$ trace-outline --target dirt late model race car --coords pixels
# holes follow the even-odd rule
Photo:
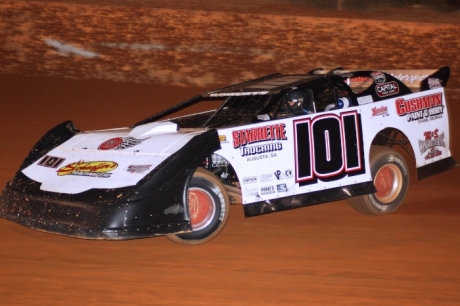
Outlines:
[[[369,70],[345,71],[340,68],[329,71],[317,69],[304,74],[275,74],[201,94],[126,128],[84,132],[77,130],[71,121],[64,122],[51,130],[36,144],[12,180],[5,186],[0,198],[0,216],[33,229],[87,239],[128,239],[164,235],[176,242],[186,244],[203,243],[215,237],[223,228],[228,220],[230,203],[241,203],[246,217],[254,216],[343,199],[360,212],[376,215],[393,212],[402,204],[408,188],[409,170],[403,156],[391,147],[398,145],[407,150],[415,160],[418,180],[458,166],[450,153],[448,113],[444,89],[450,74],[448,66],[435,70]],[[179,116],[174,114],[198,103],[208,105],[210,110]]]

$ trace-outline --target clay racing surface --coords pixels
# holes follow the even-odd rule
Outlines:
[[[244,218],[241,206],[232,206],[229,223],[219,236],[207,244],[191,247],[177,245],[161,237],[127,241],[87,241],[35,231],[0,218],[0,300],[2,305],[255,305],[458,305],[460,301],[460,168],[416,182],[413,160],[405,153],[412,179],[406,201],[396,213],[379,217],[366,216],[355,211],[345,201],[341,201],[253,218]],[[155,59],[176,59],[168,65],[166,60],[157,62],[162,68],[156,76],[154,62],[147,54],[134,53],[129,57],[118,49],[101,46],[95,52],[107,53],[101,62],[92,62],[80,54],[60,54],[44,43],[45,38],[65,42],[60,29],[24,22],[33,15],[45,14],[41,2],[34,7],[15,9],[10,2],[1,5],[11,5],[7,18],[23,15],[23,23],[11,23],[11,28],[29,27],[30,31],[49,31],[39,42],[17,31],[2,38],[2,74],[0,78],[0,186],[6,184],[36,141],[48,130],[62,121],[72,119],[80,130],[88,130],[128,126],[158,111],[212,87],[267,73],[267,65],[273,62],[282,63],[273,69],[287,73],[292,67],[306,71],[324,62],[329,67],[349,64],[362,67],[433,68],[450,64],[453,69],[447,92],[454,157],[459,160],[460,79],[457,24],[435,24],[431,29],[438,29],[439,36],[430,38],[430,27],[425,24],[390,23],[385,27],[377,24],[372,30],[375,35],[366,35],[358,30],[363,24],[374,26],[361,20],[346,19],[355,40],[344,49],[336,49],[330,37],[339,37],[332,27],[328,32],[325,25],[340,22],[319,20],[324,35],[319,52],[291,53],[291,59],[305,57],[305,63],[292,62],[279,51],[283,48],[275,43],[286,39],[285,34],[300,27],[306,18],[287,25],[278,18],[277,30],[263,34],[275,44],[259,45],[265,56],[232,52],[230,63],[216,60],[216,50],[183,54],[178,50],[174,38],[163,37],[165,45],[176,46],[165,53],[154,53]],[[92,10],[106,9],[119,16],[140,8],[138,3],[133,8],[81,7],[81,14],[90,14]],[[384,28],[404,28],[404,24],[414,31],[404,36],[404,46]],[[52,6],[45,7],[57,14],[62,10],[80,11],[64,5],[58,9]],[[386,36],[385,46],[373,52],[367,47],[376,45]],[[136,33],[120,30],[119,37],[130,37],[134,42]],[[307,50],[313,50],[313,43],[304,36],[301,40]],[[219,61],[225,67],[232,67],[232,74],[220,72]],[[67,41],[75,41],[74,33],[69,30]],[[378,57],[387,49],[399,51]],[[134,70],[139,72],[139,79],[133,80]],[[199,65],[200,60],[207,60],[209,65]],[[151,68],[153,77],[143,73]],[[172,17],[177,8],[169,8]],[[255,35],[249,27],[246,35]],[[325,52],[332,49],[342,53]],[[419,43],[429,44],[429,49]],[[23,71],[21,67],[33,67]]]

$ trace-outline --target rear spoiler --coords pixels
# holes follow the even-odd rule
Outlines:
[[[385,70],[383,71],[391,75],[402,82],[408,87],[412,90],[417,90],[421,91],[446,86],[450,75],[450,68],[448,66],[435,70],[436,69],[418,70]]]
[[[403,83],[413,91],[421,91],[441,87],[446,87],[450,74],[450,68],[446,66],[438,69],[396,69],[384,70],[386,69],[368,70],[371,71],[382,71],[394,77]],[[312,74],[332,74],[347,77],[347,74],[363,70],[344,70],[340,68],[329,71],[318,69],[309,72]]]

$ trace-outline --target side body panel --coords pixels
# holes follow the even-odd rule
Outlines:
[[[258,123],[254,125],[219,130],[222,149],[215,153],[223,156],[233,165],[240,182],[246,215],[254,215],[330,201],[371,192],[375,192],[369,166],[369,153],[372,142],[379,132],[388,128],[398,129],[407,136],[414,151],[417,168],[422,168],[434,163],[450,160],[449,126],[444,87],[393,98],[389,95],[388,99],[376,102],[371,99],[363,99],[367,103],[345,109]],[[267,209],[249,209],[250,206],[267,206],[267,203],[275,203],[278,199],[299,198],[301,203],[293,204],[293,201],[283,201]]]
[[[368,170],[368,156],[362,148],[366,143],[362,129],[361,114],[358,108],[351,108],[344,110],[327,112],[278,120],[268,121],[244,127],[232,128],[219,130],[222,150],[215,152],[228,160],[234,168],[239,178],[242,190],[243,204],[248,204],[304,194],[309,194],[329,189],[365,183],[371,181],[371,176]]]

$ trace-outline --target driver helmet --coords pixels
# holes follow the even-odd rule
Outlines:
[[[291,92],[286,96],[286,100],[289,104],[290,106],[296,114],[308,114],[310,110],[311,98],[312,96],[308,89],[302,89],[300,90],[296,90]]]

